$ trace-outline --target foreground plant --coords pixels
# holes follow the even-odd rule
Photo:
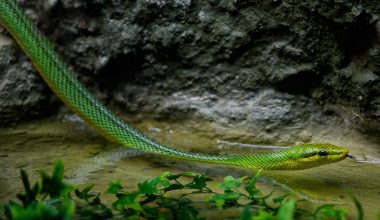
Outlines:
[[[76,188],[64,182],[63,177],[63,162],[57,162],[54,167],[52,176],[47,175],[45,171],[41,171],[41,181],[36,183],[31,188],[26,172],[21,169],[21,175],[24,188],[24,193],[17,195],[19,202],[11,201],[1,207],[3,214],[2,218],[11,219],[116,219],[203,219],[200,214],[212,210],[223,210],[233,208],[242,210],[239,219],[248,220],[257,219],[270,220],[278,219],[282,220],[299,219],[331,219],[342,220],[347,219],[348,211],[344,209],[339,209],[329,204],[322,205],[312,212],[299,208],[297,203],[302,202],[287,198],[288,194],[275,197],[270,194],[264,195],[256,185],[260,172],[251,179],[244,177],[237,179],[230,176],[225,177],[224,182],[218,185],[220,192],[213,191],[207,185],[212,179],[205,175],[192,172],[186,172],[179,174],[173,174],[166,172],[151,180],[147,180],[138,184],[136,191],[129,191],[121,185],[120,181],[111,182],[106,192],[114,197],[111,205],[102,202],[100,193],[91,191],[94,185],[88,185],[82,189]],[[363,214],[360,202],[351,194],[359,214],[358,219],[363,219]]]
[[[40,171],[41,178],[41,182],[36,183],[31,187],[27,174],[24,170],[21,170],[21,177],[24,188],[24,193],[18,194],[17,197],[22,204],[11,201],[7,205],[3,205],[2,207],[4,215],[7,219],[73,219],[75,212],[75,203],[69,196],[70,192],[75,188],[68,184],[64,183],[63,178],[64,171],[62,162],[57,162],[54,167],[53,174],[52,176],[47,175],[45,171]]]

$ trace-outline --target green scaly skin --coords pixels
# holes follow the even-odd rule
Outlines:
[[[266,154],[248,155],[238,155],[220,156],[190,153],[177,150],[167,146],[158,143],[132,128],[108,109],[86,90],[84,86],[75,78],[74,74],[62,60],[58,56],[55,51],[53,46],[47,38],[43,36],[14,0],[0,0],[0,21],[31,60],[42,77],[54,92],[69,108],[78,114],[86,121],[98,131],[111,140],[126,146],[139,149],[143,151],[182,159],[239,166],[260,169],[303,169],[318,166],[343,160],[347,155],[349,149],[327,144],[308,144],[296,146],[280,151]],[[325,151],[327,155],[318,155],[321,150]]]

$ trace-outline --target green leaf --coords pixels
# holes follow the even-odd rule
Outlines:
[[[334,207],[334,205],[332,204],[324,204],[316,208],[315,212],[314,210],[314,216],[316,214],[321,210],[328,208],[330,209]]]
[[[166,177],[170,175],[170,173],[168,172],[164,172],[159,176],[155,178],[150,181],[144,181],[143,183],[139,183],[138,186],[140,192],[146,194],[156,194],[160,192],[159,184],[160,186],[166,187],[170,186],[170,182],[169,181]]]
[[[52,176],[47,175],[45,171],[40,171],[42,181],[41,188],[41,192],[44,193],[48,194],[51,198],[57,198],[61,196],[63,197],[67,197],[70,192],[74,189],[74,187],[70,185],[65,183],[63,180],[63,175],[64,169],[62,161],[59,161],[55,163]]]
[[[60,219],[68,220],[73,218],[75,214],[75,210],[76,206],[74,201],[70,199],[66,199],[62,204],[61,208],[59,210],[59,214],[57,214],[61,217]]]
[[[74,192],[77,197],[86,201],[88,201],[88,199],[95,196],[94,194],[89,194],[89,193],[94,186],[94,184],[92,184],[87,186],[81,191],[78,189],[77,188]]]
[[[142,183],[138,183],[138,188],[141,193],[148,194],[155,194],[159,192],[159,190],[154,182],[151,181],[147,182],[149,181],[145,181]]]
[[[91,191],[94,186],[94,184],[92,184],[87,186],[81,191],[78,189],[77,188],[74,192],[76,196],[80,199],[84,200],[87,204],[91,206],[95,206],[100,205],[104,207],[104,206],[101,202],[100,197],[100,193],[92,192]],[[93,200],[90,200],[91,199]]]
[[[164,191],[165,192],[177,190],[185,188],[185,186],[181,184],[177,183],[173,183],[175,184],[171,184],[167,187],[163,189]]]
[[[82,190],[82,193],[86,194],[87,196],[88,194],[92,189],[95,185],[96,184],[91,184],[87,186]]]
[[[250,183],[251,186],[254,187],[255,187],[256,184],[258,179],[259,179],[260,175],[261,175],[262,169],[258,170],[254,177],[252,179]]]
[[[358,214],[358,218],[356,219],[360,220],[363,220],[364,218],[364,214],[363,209],[361,203],[358,199],[356,195],[355,195],[350,189],[349,194],[353,201],[356,207]]]
[[[95,194],[95,198],[89,203],[89,205],[94,206],[98,205],[102,205],[99,195],[98,193],[96,196]]]
[[[344,209],[336,209],[332,206],[325,206],[325,207],[321,209],[318,213],[320,213],[316,216],[318,220],[319,219],[329,219],[342,220],[346,220],[347,218],[348,211]]]
[[[20,174],[21,172],[21,177],[24,187],[25,193],[23,194],[18,194],[17,196],[21,201],[23,203],[24,207],[26,207],[35,202],[37,202],[37,200],[36,198],[40,190],[40,188],[39,184],[35,184],[32,190],[30,187],[30,185],[27,173],[22,169],[21,168]]]
[[[264,210],[265,209],[261,209],[257,212],[259,213],[251,219],[254,220],[279,220],[275,215],[273,212]]]
[[[291,193],[286,193],[288,194],[281,195],[272,199],[273,202],[276,203],[280,203],[281,204],[285,198],[289,196],[290,194]]]
[[[240,187],[241,187],[243,180],[244,180],[248,177],[244,177],[237,179],[235,179],[235,178],[231,176],[228,176],[224,178],[224,183],[219,184],[218,187],[223,189],[225,190],[229,190],[236,189]]]
[[[176,180],[183,176],[185,174],[171,174],[166,177],[168,180]]]
[[[220,194],[216,194],[218,195],[215,195],[209,199],[208,198],[208,202],[214,202],[216,206],[217,207],[221,209],[222,209],[225,202],[225,198],[224,195]]]
[[[10,207],[11,218],[14,220],[22,220],[26,219],[30,220],[49,219],[59,219],[68,220],[73,219],[75,212],[75,203],[71,199],[67,199],[62,202],[61,206],[56,207],[43,202],[38,202],[25,208],[15,204],[12,204]]]
[[[245,189],[248,193],[251,198],[253,198],[253,197],[261,194],[261,192],[260,190],[256,188],[256,184],[258,179],[260,175],[262,170],[260,169],[256,174],[251,180],[248,184],[245,184]]]
[[[113,207],[117,210],[122,210],[126,207],[130,208],[138,212],[144,212],[144,211],[142,207],[138,201],[136,201],[137,199],[142,197],[144,195],[138,192],[134,192],[136,193],[124,194],[117,194],[118,199],[117,201],[113,203]]]
[[[280,208],[277,214],[277,219],[280,220],[293,220],[296,206],[296,204],[295,200],[291,199],[284,203],[283,204]]]
[[[64,172],[64,166],[62,161],[57,161],[54,166],[52,179],[56,182],[58,183],[62,183],[63,182]]]
[[[253,216],[252,215],[251,207],[249,206],[245,206],[243,210],[243,211],[240,216],[240,220],[252,220]]]
[[[196,175],[192,181],[184,186],[189,189],[195,189],[200,191],[204,190],[207,186],[207,182],[210,181],[214,180],[205,175]]]
[[[228,191],[223,194],[216,194],[213,196],[208,198],[206,201],[210,202],[214,202],[216,206],[216,207],[220,208],[224,208],[223,207],[227,202],[236,204],[238,199],[240,198],[241,194],[232,191]]]
[[[314,212],[310,215],[313,216],[315,218],[322,218],[323,215],[326,215],[326,210],[331,210],[331,209],[333,210],[334,209],[334,205],[330,204],[324,204],[316,208]],[[327,215],[329,215],[328,213]]]
[[[10,207],[10,212],[13,220],[17,220],[28,219],[33,220],[42,219],[46,218],[47,219],[56,217],[57,213],[57,211],[53,209],[49,206],[47,206],[43,203],[37,203],[33,205],[25,208],[25,209],[20,206],[18,206],[14,205]]]
[[[120,180],[115,180],[117,181],[111,182],[110,181],[109,186],[106,192],[110,194],[115,194],[117,193],[122,189],[124,188],[121,186]]]

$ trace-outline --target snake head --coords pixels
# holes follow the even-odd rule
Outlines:
[[[292,152],[291,154],[291,158],[288,162],[291,169],[304,169],[323,165],[333,163],[340,161],[344,159],[348,156],[348,148],[338,146],[326,143],[322,144],[305,144],[291,147],[291,148],[287,149]]]

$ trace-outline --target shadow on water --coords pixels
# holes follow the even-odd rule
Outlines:
[[[45,122],[22,125],[16,128],[0,130],[0,201],[3,202],[12,198],[22,189],[18,170],[22,168],[31,174],[31,179],[36,181],[40,169],[49,170],[55,161],[62,160],[65,165],[66,181],[76,185],[94,183],[99,191],[103,192],[111,180],[120,179],[128,186],[133,187],[139,182],[152,178],[165,171],[176,172],[192,170],[207,174],[219,183],[227,174],[235,177],[252,176],[257,172],[251,169],[186,161],[182,161],[144,153],[137,150],[123,148],[107,141],[85,126],[81,122],[65,118],[65,122]],[[380,171],[378,145],[374,144],[370,147],[367,141],[356,137],[352,139],[347,138],[339,139],[334,144],[346,146],[357,146],[350,151],[355,155],[361,163],[348,159],[338,163],[311,169],[296,171],[264,171],[258,185],[267,193],[274,189],[279,195],[290,191],[295,198],[306,200],[302,203],[305,207],[315,208],[323,202],[332,203],[353,210],[353,205],[347,191],[351,189],[357,194],[362,203],[368,219],[374,217],[379,210],[380,198]],[[179,129],[180,125],[150,121],[134,125],[159,141],[186,150],[208,153],[247,153],[269,151],[257,146],[253,148],[248,144],[232,143],[219,139],[213,139],[213,134],[201,134],[184,129]],[[209,148],[196,148],[192,146],[209,146]],[[275,146],[268,150],[277,150]],[[328,137],[322,142],[329,142]],[[346,140],[340,144],[339,140]]]

